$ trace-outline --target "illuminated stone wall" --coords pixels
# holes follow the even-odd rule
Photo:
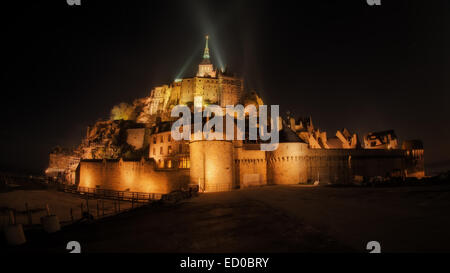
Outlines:
[[[190,177],[191,183],[199,185],[200,190],[203,190],[207,192],[228,191],[235,188],[234,177],[235,174],[233,166],[233,143],[230,141],[225,141],[213,140],[211,141],[194,141],[190,142]]]
[[[114,160],[108,160],[96,161],[93,160],[89,161],[81,161],[80,166],[80,179],[79,186],[82,187],[107,189],[112,190],[123,191],[128,190],[132,192],[163,193],[168,193],[175,190],[186,189],[189,182],[189,170],[156,170],[155,165],[153,160],[130,161]]]
[[[262,151],[257,144],[242,144],[242,142],[222,141],[193,141],[189,143],[190,169],[180,169],[176,168],[160,170],[153,159],[137,161],[107,160],[86,160],[80,162],[80,179],[79,186],[83,187],[108,189],[122,191],[164,193],[187,188],[189,183],[199,185],[200,190],[206,192],[229,191],[234,189],[271,184],[299,184],[317,181],[321,184],[336,183],[352,183],[355,176],[373,177],[378,176],[405,176],[407,168],[406,150],[324,149],[309,149],[308,144],[299,142],[280,143],[277,150],[268,152]],[[157,136],[168,136],[168,132]]]
[[[230,77],[224,77],[220,76],[217,78],[205,78],[201,77],[187,78],[183,79],[180,83],[173,83],[172,91],[173,95],[171,95],[169,104],[170,106],[178,104],[186,104],[194,101],[194,96],[202,96],[204,102],[207,102],[211,104],[217,104],[223,107],[227,105],[235,105],[239,103],[243,90],[243,83],[241,79]]]
[[[304,158],[310,150],[306,143],[294,142],[290,143],[280,143],[277,150],[273,151],[267,152],[267,166],[268,184],[293,184],[306,183],[308,179],[308,174]]]
[[[184,105],[190,102],[193,102],[194,100],[195,84],[195,80],[192,78],[187,78],[182,80],[180,88],[180,100],[179,104],[183,104]]]
[[[219,102],[219,90],[218,79],[211,78],[207,78],[197,77],[195,79],[194,77],[195,83],[195,91],[194,96],[202,96],[204,102],[206,102],[210,104],[218,104]]]
[[[267,184],[267,168],[266,155],[265,151],[261,151],[259,145],[251,144],[247,145],[241,145],[235,148],[235,175],[236,179],[235,184],[242,188],[265,185]]]
[[[159,112],[164,111],[167,106],[167,104],[171,94],[171,87],[170,89],[168,85],[164,85],[153,88],[150,94],[151,103],[150,104],[149,110],[151,115],[157,114]]]

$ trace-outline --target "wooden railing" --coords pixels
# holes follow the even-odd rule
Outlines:
[[[94,198],[109,199],[126,201],[135,202],[150,202],[156,200],[160,200],[163,196],[163,194],[157,193],[144,193],[140,192],[120,191],[111,190],[95,188],[79,187],[72,185],[59,185],[58,190],[75,194],[86,196],[88,198]]]

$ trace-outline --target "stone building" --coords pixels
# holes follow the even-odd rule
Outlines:
[[[406,142],[401,149],[390,149],[338,148],[313,148],[284,122],[279,131],[280,141],[277,149],[273,151],[263,151],[260,146],[261,142],[257,141],[235,140],[208,140],[174,141],[171,137],[171,123],[167,122],[155,127],[150,137],[149,159],[143,159],[138,163],[125,163],[131,166],[137,164],[136,167],[131,167],[112,178],[110,172],[116,172],[115,168],[122,168],[120,161],[102,164],[98,161],[81,161],[80,185],[85,187],[90,185],[85,180],[83,168],[88,168],[90,177],[95,177],[99,187],[114,186],[113,190],[129,190],[136,191],[143,189],[141,185],[149,185],[163,183],[164,187],[153,187],[153,189],[180,190],[196,185],[202,192],[226,191],[254,186],[284,184],[304,184],[316,182],[323,184],[347,184],[355,182],[357,177],[367,180],[376,177],[392,178],[423,177],[423,150],[418,142]],[[111,179],[119,181],[126,173],[132,177],[139,176],[139,181],[135,188],[131,183],[121,183],[110,184]],[[146,174],[141,176],[144,168]],[[176,180],[171,181],[169,177]]]
[[[201,96],[206,104],[216,104],[224,107],[227,105],[235,105],[239,103],[244,92],[244,88],[243,79],[235,76],[225,71],[223,72],[214,68],[210,60],[208,44],[207,38],[203,59],[199,65],[197,74],[193,77],[188,77],[181,79],[177,79],[169,85],[163,85],[152,89],[150,95],[152,99],[150,109],[150,113],[155,115],[159,113],[164,119],[168,119],[170,111],[175,105],[193,105],[195,96]]]
[[[357,178],[369,179],[373,177],[424,177],[423,144],[419,141],[406,141],[400,149],[397,138],[393,130],[367,134],[362,146],[357,135],[346,128],[337,131],[334,136],[328,137],[326,132],[315,128],[311,117],[297,119],[290,117],[279,122],[279,145],[275,151],[261,151],[261,141],[237,140],[190,140],[174,141],[171,135],[171,128],[174,118],[169,117],[171,109],[178,105],[194,106],[194,98],[202,98],[202,105],[215,104],[222,107],[239,104],[254,104],[257,108],[264,103],[255,93],[244,91],[244,83],[242,79],[228,73],[215,69],[210,60],[210,54],[207,37],[204,53],[195,76],[176,80],[169,84],[153,88],[148,98],[140,99],[143,105],[141,112],[134,114],[138,118],[131,123],[123,121],[113,121],[101,122],[89,130],[80,150],[77,184],[82,187],[134,192],[167,193],[176,190],[184,190],[194,186],[205,192],[226,191],[255,186],[281,184],[299,184],[319,182],[321,184],[342,184],[353,183]],[[127,144],[135,150],[143,151],[141,159],[127,159],[121,150],[128,145],[119,146],[117,141],[125,137]]]
[[[59,148],[56,148],[50,153],[49,158],[49,167],[45,171],[45,175],[55,181],[64,182],[71,184],[75,184],[79,178],[78,176],[80,157],[77,153]]]
[[[398,141],[394,131],[392,130],[387,130],[389,131],[373,132],[372,132],[368,134],[364,137],[364,147],[367,149],[397,149],[398,147]]]
[[[409,140],[402,143],[402,150],[406,150],[406,170],[407,176],[420,178],[425,176],[424,161],[424,150],[422,141],[418,140]]]
[[[150,137],[149,154],[149,158],[154,160],[158,169],[189,169],[190,165],[189,156],[189,143],[186,141],[174,141],[171,135],[171,122],[164,122],[159,124],[153,128],[153,131]]]

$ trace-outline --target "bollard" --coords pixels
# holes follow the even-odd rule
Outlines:
[[[20,224],[16,224],[16,222],[15,213],[11,210],[9,210],[9,216],[10,224],[5,227],[4,230],[5,237],[8,244],[12,246],[20,245],[25,243],[26,241],[22,225]]]
[[[86,203],[86,207],[88,214],[90,214],[89,205],[88,199],[89,200],[87,195]]]
[[[55,215],[48,215],[46,216],[42,216],[40,219],[44,230],[48,233],[52,233],[56,232],[60,230],[60,225],[58,217]]]
[[[15,246],[23,244],[27,241],[26,240],[24,233],[23,228],[21,224],[11,224],[4,227],[4,234],[8,245]]]

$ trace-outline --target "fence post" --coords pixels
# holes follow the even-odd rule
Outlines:
[[[49,206],[50,205],[46,204],[46,208],[47,216],[50,216],[50,211]]]
[[[104,201],[102,198],[102,215],[104,216],[105,215],[104,206]]]
[[[117,207],[116,200],[114,200],[114,213],[117,213]]]
[[[89,205],[88,200],[89,200],[87,196],[86,203],[86,207],[88,214],[90,214]]]
[[[15,224],[16,224],[15,214],[13,210],[11,208],[9,211],[9,216],[10,220],[9,218],[10,224],[14,225]]]
[[[28,204],[29,203],[25,203],[27,218],[28,216],[28,224],[31,225],[32,225],[32,215],[29,209]]]

